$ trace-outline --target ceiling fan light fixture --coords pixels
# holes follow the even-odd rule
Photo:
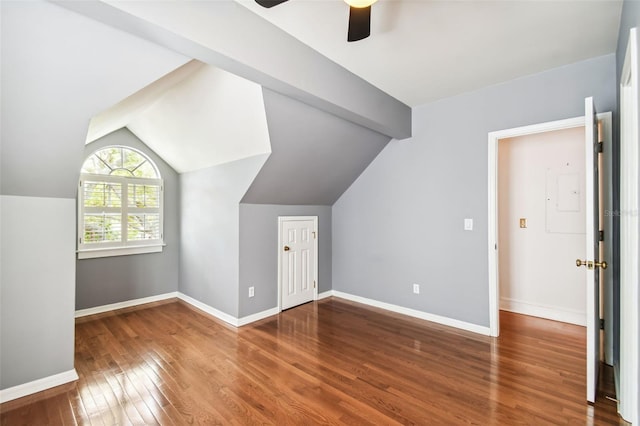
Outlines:
[[[350,6],[356,8],[365,8],[370,6],[378,0],[343,0]]]

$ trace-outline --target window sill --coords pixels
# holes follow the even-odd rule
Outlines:
[[[78,260],[106,257],[120,256],[153,253],[158,253],[163,251],[164,244],[158,244],[154,245],[140,246],[117,247],[77,250]]]

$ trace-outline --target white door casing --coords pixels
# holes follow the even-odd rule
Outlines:
[[[638,33],[636,28],[631,28],[621,76],[620,97],[620,260],[620,349],[619,372],[619,412],[622,417],[633,424],[640,422],[640,391],[638,381],[638,360],[640,356],[640,340],[638,334],[638,322],[640,267],[640,211],[639,188],[640,149],[639,145],[640,127],[639,117],[640,109],[640,97],[638,45]]]
[[[279,299],[279,309],[284,310],[317,299],[318,289],[317,281],[318,245],[317,216],[299,216],[295,217],[278,217],[279,240],[278,253]]]

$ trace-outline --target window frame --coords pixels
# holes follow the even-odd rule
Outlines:
[[[77,218],[77,253],[78,259],[84,259],[161,252],[165,246],[164,239],[164,182],[162,178],[145,178],[103,174],[81,173],[79,182],[77,204],[78,209]],[[93,212],[97,214],[111,213],[120,215],[121,231],[120,241],[84,243],[85,227],[85,215]],[[84,186],[87,181],[94,182],[119,183],[121,187],[121,207],[85,207],[85,195]],[[148,240],[128,240],[128,218],[133,212],[159,214],[159,238]],[[159,186],[159,207],[130,207],[128,202],[129,194],[129,185],[146,185]],[[124,146],[117,147],[138,152],[154,167],[156,174],[160,176],[157,168],[148,156],[138,150]],[[85,162],[94,155],[101,151],[113,147],[102,147],[86,157]]]

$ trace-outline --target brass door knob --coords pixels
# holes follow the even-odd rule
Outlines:
[[[290,247],[288,246],[284,246],[284,251],[289,251],[290,249]]]
[[[606,261],[599,262],[597,261],[590,261],[577,259],[576,262],[576,267],[585,266],[589,269],[594,269],[594,267],[598,267],[603,269],[607,269],[608,265]]]

